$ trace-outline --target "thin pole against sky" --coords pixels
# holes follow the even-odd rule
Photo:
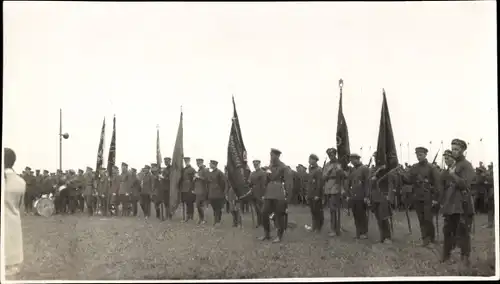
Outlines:
[[[60,125],[59,130],[59,170],[62,171],[62,136],[62,109],[60,109],[59,118]]]

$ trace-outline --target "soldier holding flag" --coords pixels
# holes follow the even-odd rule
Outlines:
[[[326,152],[329,158],[329,160],[325,165],[322,171],[323,175],[324,187],[324,194],[326,195],[327,205],[329,209],[330,213],[330,230],[329,237],[337,236],[341,236],[341,218],[340,214],[341,204],[342,200],[341,195],[343,191],[343,180],[345,177],[345,173],[342,169],[341,165],[338,161],[336,157],[337,151],[335,148],[329,148]]]

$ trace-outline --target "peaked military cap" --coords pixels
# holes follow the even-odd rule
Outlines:
[[[25,169],[27,171],[31,171],[31,168],[27,166]]]
[[[43,173],[49,173],[49,171],[47,170],[43,170]]]
[[[148,165],[144,165],[146,166],[143,168],[148,170],[152,168]]]
[[[315,159],[313,160],[318,161],[319,159],[319,157],[315,154],[310,154],[309,159]]]
[[[271,153],[272,153],[279,156],[280,155],[283,153],[279,150],[275,148],[271,148]]]
[[[361,158],[360,155],[359,155],[355,153],[351,153],[350,156],[350,158],[354,158],[359,159]]]
[[[79,174],[80,173],[81,173],[85,172],[81,169],[78,169]]]
[[[428,153],[428,149],[427,149],[424,147],[416,147],[415,149],[415,153],[422,153],[426,154]]]
[[[113,168],[114,169],[119,169],[118,166],[114,165]]]
[[[124,162],[122,162],[121,165],[124,166],[128,167],[128,164]]]
[[[451,157],[452,155],[452,151],[447,149],[447,150],[444,151],[443,156],[450,156]]]
[[[327,155],[335,155],[337,152],[338,151],[334,148],[328,148],[326,151]]]
[[[36,171],[37,173],[40,172],[40,169],[37,169]]]
[[[297,168],[305,168],[305,166],[301,164],[298,164]]]
[[[204,159],[200,158],[196,159],[196,162],[204,162]]]
[[[262,162],[259,160],[253,160],[253,163],[255,164],[259,164]]]
[[[165,156],[164,161],[167,160],[171,160],[171,158],[170,157],[166,157]]]
[[[132,173],[133,172],[134,172],[138,171],[134,168],[131,168]]]
[[[184,157],[184,160],[190,160],[192,158],[188,157]]]
[[[94,170],[90,167],[86,167],[87,170],[92,170],[90,171]]]
[[[157,163],[151,163],[151,167],[154,168],[152,167],[157,167],[158,166]]]
[[[456,145],[460,146],[463,150],[467,150],[467,143],[464,141],[460,139],[453,139],[451,143],[452,145]]]
[[[210,160],[210,163],[216,165],[218,164],[218,161],[212,160]]]

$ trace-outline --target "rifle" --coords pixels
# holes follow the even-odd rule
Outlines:
[[[439,151],[437,151],[433,160],[432,164],[435,164],[436,162],[437,157],[440,151],[440,149],[437,150]]]

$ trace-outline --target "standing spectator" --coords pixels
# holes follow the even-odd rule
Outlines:
[[[9,148],[4,148],[4,167],[5,189],[4,202],[5,228],[6,232],[5,237],[4,251],[5,255],[5,272],[8,277],[19,273],[21,264],[23,263],[23,242],[21,220],[21,215],[23,211],[24,200],[24,196],[26,189],[26,183],[13,169],[16,159],[15,152]]]

